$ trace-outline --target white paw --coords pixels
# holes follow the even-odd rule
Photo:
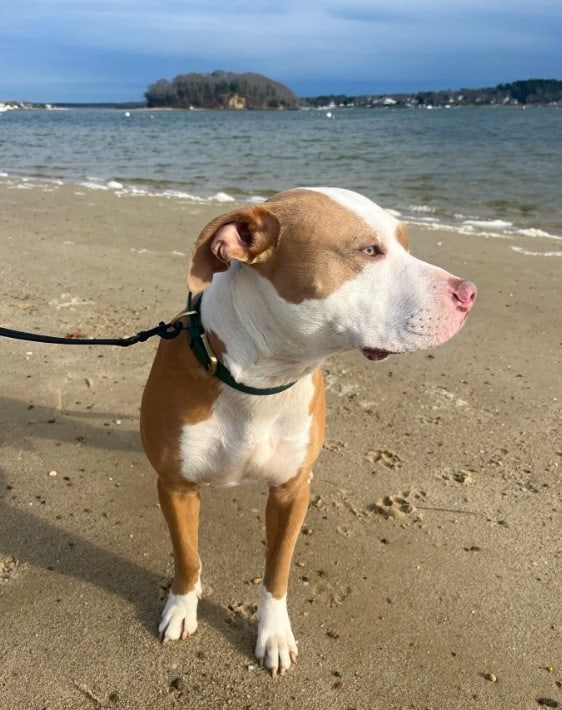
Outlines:
[[[197,629],[197,604],[201,594],[201,584],[198,582],[195,589],[185,594],[176,594],[170,592],[166,605],[162,613],[161,620],[158,628],[161,640],[165,643],[172,640],[184,639],[194,634]]]
[[[298,648],[292,630],[287,610],[286,595],[280,599],[276,599],[262,586],[260,590],[260,599],[258,609],[258,635],[255,653],[258,660],[275,676],[279,672],[282,676],[296,660],[298,655]]]

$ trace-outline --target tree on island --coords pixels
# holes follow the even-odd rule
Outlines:
[[[495,89],[500,92],[507,92],[512,99],[522,104],[544,104],[558,102],[562,99],[562,81],[551,79],[547,80],[543,79],[528,79],[530,80],[516,81],[510,84],[500,84]]]
[[[237,74],[218,70],[209,74],[193,73],[178,75],[171,81],[161,79],[149,86],[145,94],[148,106],[152,108],[164,107],[169,108],[244,109],[294,109],[298,107],[298,98],[289,88],[260,74],[252,73]]]

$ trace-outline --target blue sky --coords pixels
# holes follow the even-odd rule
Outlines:
[[[233,0],[4,0],[0,9],[0,100],[67,101],[79,102],[141,100],[149,83],[191,71],[209,72],[218,69],[259,72],[284,83],[301,96],[329,93],[375,93],[486,86],[526,78],[562,78],[562,2],[555,0]]]

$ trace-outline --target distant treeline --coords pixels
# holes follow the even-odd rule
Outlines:
[[[384,107],[401,106],[405,107],[493,105],[562,105],[562,81],[551,79],[529,79],[499,85],[490,88],[430,91],[406,94],[365,95],[361,96],[329,95],[301,99],[301,106],[318,107],[332,106],[355,107]]]
[[[298,98],[289,88],[260,74],[252,73],[237,74],[223,71],[215,71],[210,74],[193,73],[178,75],[171,81],[161,79],[150,86],[145,93],[148,107],[156,108],[161,107],[191,109],[203,108],[211,109],[294,109],[298,107]]]

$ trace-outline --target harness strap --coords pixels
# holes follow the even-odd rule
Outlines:
[[[210,373],[229,386],[246,394],[261,395],[270,395],[282,392],[293,386],[295,382],[271,388],[258,388],[245,385],[236,381],[230,371],[220,362],[211,348],[201,320],[201,310],[202,294],[194,305],[191,291],[188,295],[187,310],[189,317],[188,331],[190,347],[200,364]]]

